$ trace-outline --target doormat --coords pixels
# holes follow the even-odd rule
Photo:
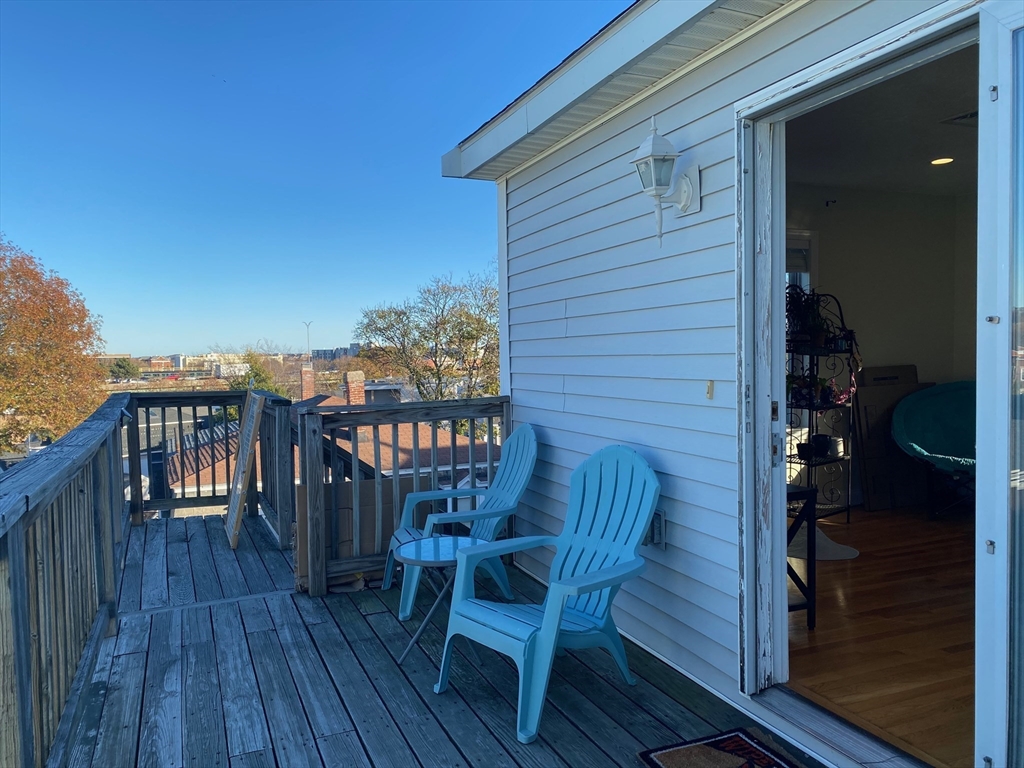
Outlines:
[[[772,750],[742,728],[713,736],[645,751],[638,754],[644,763],[652,768],[802,768]]]

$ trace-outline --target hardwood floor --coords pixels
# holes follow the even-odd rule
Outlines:
[[[969,768],[973,765],[974,669],[974,517],[968,512],[954,512],[936,520],[927,520],[923,509],[906,509],[880,512],[853,511],[852,523],[819,521],[820,529],[836,542],[857,548],[861,555],[850,561],[818,561],[818,628],[808,632],[804,612],[790,614],[790,687],[860,726],[934,765],[952,768]],[[790,560],[802,576],[806,564],[800,560]],[[791,602],[800,597],[790,585]]]

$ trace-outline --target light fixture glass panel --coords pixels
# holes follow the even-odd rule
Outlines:
[[[652,189],[653,183],[652,161],[649,158],[637,163],[637,170],[644,190]]]
[[[656,186],[667,188],[671,183],[671,177],[674,164],[674,159],[670,158],[657,158],[654,160],[656,175]]]

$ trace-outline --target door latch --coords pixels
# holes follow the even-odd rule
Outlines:
[[[782,436],[773,433],[772,440],[772,466],[780,466],[784,457],[784,441]]]
[[[772,400],[771,405],[771,421],[775,422],[779,421],[779,401]]]
[[[989,554],[995,554],[995,540],[986,540],[986,552]]]

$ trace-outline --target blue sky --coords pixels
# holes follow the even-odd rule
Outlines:
[[[629,4],[629,0],[430,2],[24,2],[0,1],[0,231],[70,281],[102,321],[107,351],[137,354],[203,353],[215,345],[238,347],[266,340],[298,352],[304,350],[309,319],[312,347],[347,345],[360,308],[404,299],[433,275],[493,269],[496,246],[496,203],[493,183],[440,178],[440,156],[524,91]]]

